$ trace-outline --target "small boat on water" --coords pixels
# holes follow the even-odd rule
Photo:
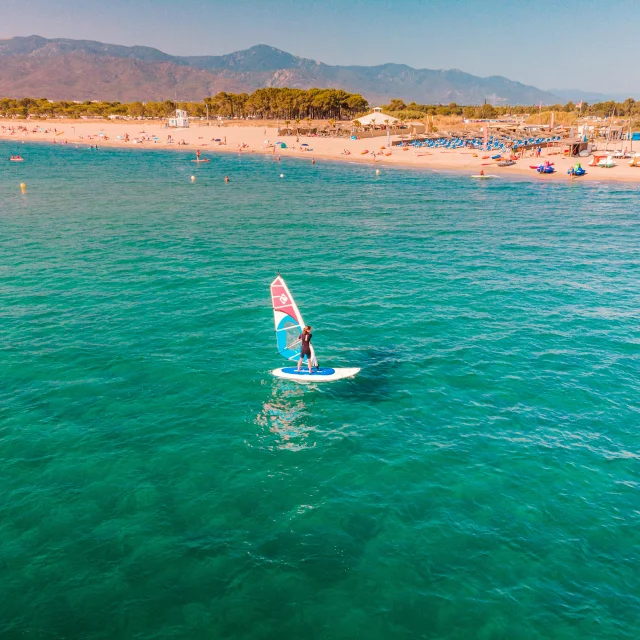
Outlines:
[[[21,156],[17,155],[18,156],[14,156],[12,155],[9,160],[12,162],[23,162],[24,160]]]

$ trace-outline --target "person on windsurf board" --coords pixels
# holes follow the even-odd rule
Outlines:
[[[312,373],[312,354],[311,349],[312,327],[307,325],[304,328],[302,333],[298,339],[301,343],[301,351],[297,371],[300,372],[305,356],[307,357],[307,361],[309,373]]]
[[[305,323],[292,295],[282,277],[279,273],[270,286],[272,307],[274,315],[274,326],[278,353],[287,360],[299,362],[297,367],[283,367],[270,371],[274,376],[299,382],[328,382],[345,378],[351,378],[360,372],[360,368],[342,368],[320,367],[312,343],[312,328]],[[308,371],[301,371],[305,356],[307,359]]]

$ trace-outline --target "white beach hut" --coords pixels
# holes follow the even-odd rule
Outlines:
[[[168,126],[174,128],[189,128],[189,121],[187,116],[187,112],[184,110],[177,109],[174,118],[169,118],[169,122]]]
[[[357,119],[362,126],[372,126],[381,127],[387,125],[392,125],[398,122],[398,119],[390,115],[383,113],[380,107],[373,108],[373,113],[363,116]]]

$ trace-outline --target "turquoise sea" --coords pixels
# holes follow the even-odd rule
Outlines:
[[[637,639],[640,634],[640,199],[637,186],[513,180],[477,181],[453,174],[384,169],[378,178],[370,166],[216,154],[209,165],[196,168],[184,152],[91,149],[1,142],[0,159],[0,639],[439,639],[456,640]],[[313,331],[321,365],[363,367],[355,380],[305,386],[272,378],[268,371],[283,364],[276,353],[268,286],[280,269]],[[27,158],[22,165],[5,161],[15,151]]]

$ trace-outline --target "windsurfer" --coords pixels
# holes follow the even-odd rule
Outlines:
[[[312,373],[312,353],[311,351],[312,327],[308,325],[304,327],[303,332],[299,337],[299,341],[301,342],[301,351],[297,371],[300,372],[305,355],[307,358],[307,362],[309,370],[309,373]]]

